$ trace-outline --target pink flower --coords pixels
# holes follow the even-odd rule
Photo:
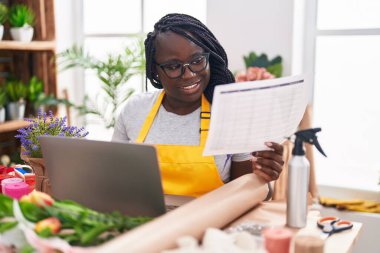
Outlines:
[[[23,201],[32,203],[40,207],[49,206],[50,206],[54,203],[54,199],[49,195],[45,193],[37,191],[34,191],[29,194],[30,195],[23,196],[20,200],[22,203]]]
[[[276,77],[270,73],[266,70],[266,68],[253,67],[249,67],[246,72],[247,73],[241,72],[235,77],[236,81],[236,82],[251,81],[259,80],[272,79]]]
[[[59,219],[55,217],[49,217],[51,218],[47,218],[36,223],[35,227],[35,231],[38,233],[42,232],[42,231],[47,229],[50,230],[50,234],[55,235],[53,234],[57,234],[60,231],[61,227],[61,223]]]
[[[247,81],[247,75],[243,72],[241,72],[237,74],[235,78],[236,82],[243,82]]]

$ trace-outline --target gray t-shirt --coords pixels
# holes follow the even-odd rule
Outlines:
[[[192,113],[185,115],[179,115],[169,112],[161,105],[152,125],[148,133],[144,143],[155,144],[193,145],[199,145],[200,139],[200,135],[199,131],[200,125],[200,107]],[[125,141],[134,142],[137,138],[147,117],[158,97],[161,91],[150,92],[137,94],[128,99],[126,106],[122,109],[115,126],[112,141]],[[231,161],[244,161],[252,159],[251,153],[243,153],[245,154],[223,155],[218,155],[214,157],[220,176],[224,182],[229,182],[230,174]]]

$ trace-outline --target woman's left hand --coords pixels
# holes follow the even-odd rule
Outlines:
[[[284,163],[283,156],[283,146],[277,143],[273,142],[265,142],[266,146],[267,146],[272,150],[258,151],[252,153],[253,157],[252,160],[253,172],[268,182],[278,179],[282,171]]]

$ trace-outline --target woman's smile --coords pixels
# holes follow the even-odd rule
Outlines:
[[[181,89],[186,93],[192,93],[197,92],[200,87],[200,82],[201,82],[200,80],[192,84],[185,85],[179,88]]]

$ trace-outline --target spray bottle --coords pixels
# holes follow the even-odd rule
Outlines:
[[[288,174],[287,218],[287,225],[290,227],[301,228],[306,226],[307,214],[307,209],[309,182],[310,166],[309,162],[305,156],[305,152],[303,148],[303,143],[306,142],[315,146],[322,155],[326,156],[318,142],[316,134],[317,132],[321,131],[321,128],[316,128],[312,129],[308,129],[299,131],[295,133],[296,138],[295,139],[294,147],[292,151],[292,157],[289,163]]]

